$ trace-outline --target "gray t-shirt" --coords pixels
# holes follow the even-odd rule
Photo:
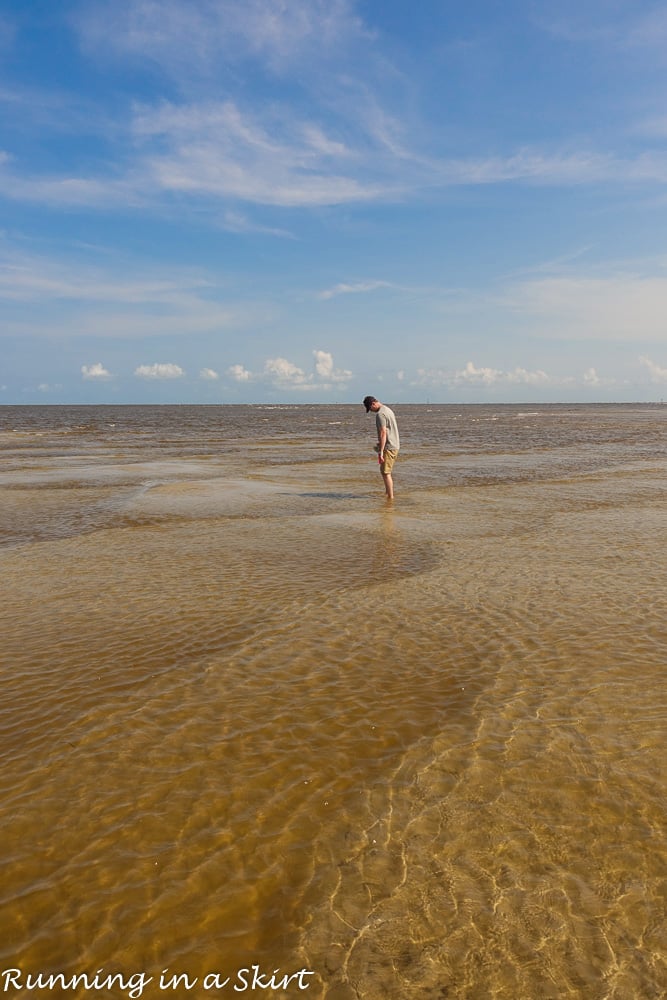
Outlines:
[[[400,447],[400,438],[396,419],[395,415],[391,409],[383,404],[376,413],[376,426],[379,433],[382,427],[386,428],[387,438],[386,447],[394,451],[398,451]]]

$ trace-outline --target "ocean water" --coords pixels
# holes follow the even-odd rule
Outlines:
[[[373,450],[373,423],[360,406],[0,407],[1,828],[0,996],[303,997],[331,1000],[645,1000],[667,996],[667,835],[664,776],[667,772],[667,405],[396,406],[403,447],[395,472],[396,501],[386,502]]]

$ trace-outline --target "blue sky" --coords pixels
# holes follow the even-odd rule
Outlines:
[[[339,0],[3,0],[0,17],[0,403],[249,402],[357,402],[369,391],[387,402],[652,401],[667,396],[667,7],[641,0],[469,1]]]

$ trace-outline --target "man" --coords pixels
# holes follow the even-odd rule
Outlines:
[[[387,498],[392,501],[394,496],[392,472],[400,447],[400,439],[395,415],[391,409],[372,396],[366,396],[363,401],[366,411],[375,413],[378,442],[377,448],[381,472],[383,479]]]

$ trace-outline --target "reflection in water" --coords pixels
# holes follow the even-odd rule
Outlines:
[[[312,454],[304,431],[271,417],[276,434],[258,457],[240,436],[214,454],[215,414],[189,413],[174,447],[151,408],[111,446],[92,413],[76,437],[76,457],[58,454],[62,433],[43,426],[39,443],[26,428],[1,494],[6,544],[2,554],[3,703],[0,707],[0,746],[7,764],[0,779],[5,858],[0,969],[144,972],[157,977],[143,995],[156,995],[161,970],[200,978],[259,964],[267,976],[312,970],[306,995],[334,1000],[461,997],[620,998],[661,996],[667,989],[664,895],[667,855],[664,821],[666,605],[663,541],[665,460],[645,411],[556,413],[551,471],[543,450],[546,431],[534,428],[541,448],[522,450],[522,428],[549,420],[545,414],[467,410],[469,453],[461,448],[437,465],[421,419],[411,428],[394,505],[385,504],[375,467],[363,460],[365,424],[355,441],[343,406],[347,445]],[[476,430],[482,423],[498,434],[493,462],[481,478]],[[296,979],[263,995],[301,996]],[[461,423],[444,407],[447,428]],[[320,490],[323,473],[337,488]]]
[[[332,499],[336,500],[355,499],[363,499],[363,494],[332,492],[306,492],[298,494],[303,497],[312,497],[322,499]]]
[[[411,555],[415,556],[413,572],[417,572],[426,568],[428,561],[428,551],[425,546],[417,546],[413,554],[409,538],[403,536],[397,522],[394,503],[386,500],[376,515],[378,532],[377,543],[373,551],[373,560],[369,575],[378,582],[384,582],[393,579],[395,574],[402,575],[401,571],[410,573]]]

